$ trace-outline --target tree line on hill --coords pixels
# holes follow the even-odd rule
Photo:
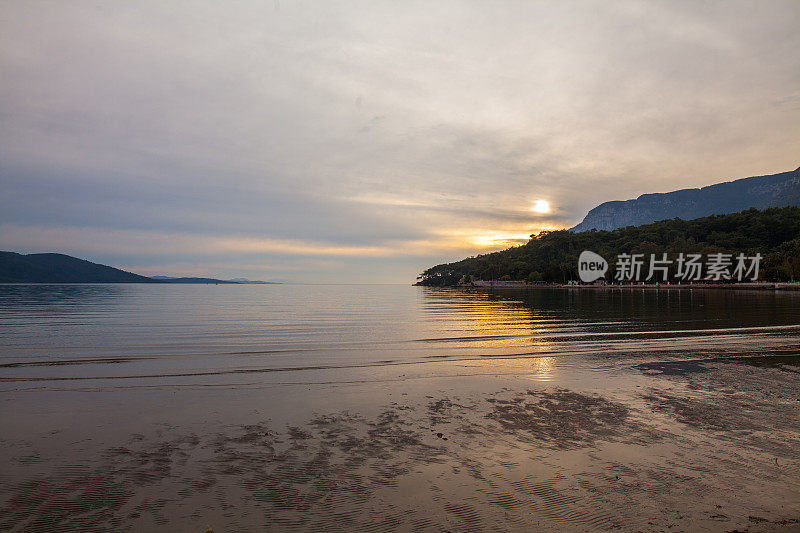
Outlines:
[[[691,220],[672,219],[645,225],[622,228],[611,231],[591,231],[576,233],[568,230],[546,231],[533,235],[528,243],[497,252],[475,256],[451,263],[437,265],[426,270],[418,277],[418,284],[429,286],[454,286],[477,280],[500,280],[555,283],[563,283],[577,279],[578,255],[585,250],[596,252],[609,262],[610,270],[605,277],[610,280],[613,276],[614,260],[619,254],[644,254],[645,258],[666,253],[671,257],[681,254],[698,253],[704,256],[718,253],[754,255],[758,253],[762,256],[758,281],[787,281],[800,279],[800,207],[786,207],[761,210],[751,209],[737,213],[717,215]],[[675,272],[671,269],[669,279],[675,281]]]

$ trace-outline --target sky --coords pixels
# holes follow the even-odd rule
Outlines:
[[[598,203],[796,169],[800,164],[800,4],[796,1],[529,1],[416,1],[52,2],[4,0],[0,6],[0,249],[24,253],[61,252],[143,274],[195,275],[318,283],[410,283],[428,266],[507,247],[538,231],[575,226]]]

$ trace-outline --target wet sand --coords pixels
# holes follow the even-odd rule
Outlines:
[[[308,379],[308,372],[289,373],[281,383],[129,388],[47,391],[49,403],[29,389],[4,393],[0,528],[12,531],[213,531],[296,530],[357,531],[800,531],[800,355],[788,348],[732,357],[617,359],[613,366],[578,369],[567,360],[442,361],[442,373],[412,368],[350,369],[347,381],[329,371]]]
[[[794,291],[454,291],[401,286],[106,286],[0,287],[0,530],[29,531],[314,531],[799,531],[800,522],[800,293]]]

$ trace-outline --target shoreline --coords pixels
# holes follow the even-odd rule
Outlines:
[[[572,289],[607,290],[632,290],[636,289],[651,290],[678,290],[705,289],[728,290],[779,290],[800,291],[800,282],[771,282],[718,284],[714,283],[664,284],[601,284],[546,284],[542,283],[534,284],[523,282],[501,281],[474,281],[469,284],[460,285],[456,288],[501,288],[526,289],[549,288]]]
[[[75,290],[57,286],[43,291],[0,291],[0,315],[14,332],[2,342],[0,460],[4,465],[0,495],[0,531],[69,531],[520,531],[796,531],[800,523],[800,421],[796,415],[800,396],[800,308],[796,292],[578,292],[559,290],[418,290],[409,286],[288,286],[283,290],[192,291],[136,286],[135,290],[90,286]]]

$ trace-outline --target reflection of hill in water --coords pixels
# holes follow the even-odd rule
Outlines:
[[[39,284],[14,284],[10,285],[0,285],[0,305],[10,310],[17,309],[26,309],[26,312],[34,312],[37,307],[43,312],[58,313],[70,313],[79,311],[83,308],[95,309],[114,304],[115,300],[124,296],[126,292],[124,286],[112,284],[63,284],[59,285]]]
[[[477,290],[422,289],[425,296],[424,305],[432,319],[468,322],[460,326],[492,331],[496,334],[532,331],[545,326],[551,331],[564,330],[590,332],[691,330],[786,325],[800,324],[800,294],[786,293],[782,294],[771,291],[731,291],[709,290],[675,291],[572,291],[555,288],[537,288],[525,291],[497,289],[493,291]]]
[[[165,378],[187,385],[243,382],[250,380],[280,381],[295,372],[294,379],[320,379],[319,371],[336,371],[338,381],[361,369],[400,369],[424,364],[424,372],[455,373],[492,360],[497,370],[528,373],[541,381],[554,380],[561,362],[588,368],[602,360],[646,362],[657,354],[692,352],[692,358],[747,354],[756,341],[763,350],[781,350],[800,335],[800,292],[725,291],[573,291],[554,289],[479,291],[396,286],[206,285],[124,285],[80,285],[0,286],[0,319],[9,333],[0,341],[1,377],[9,387],[47,382],[73,387],[99,379],[158,386]]]

